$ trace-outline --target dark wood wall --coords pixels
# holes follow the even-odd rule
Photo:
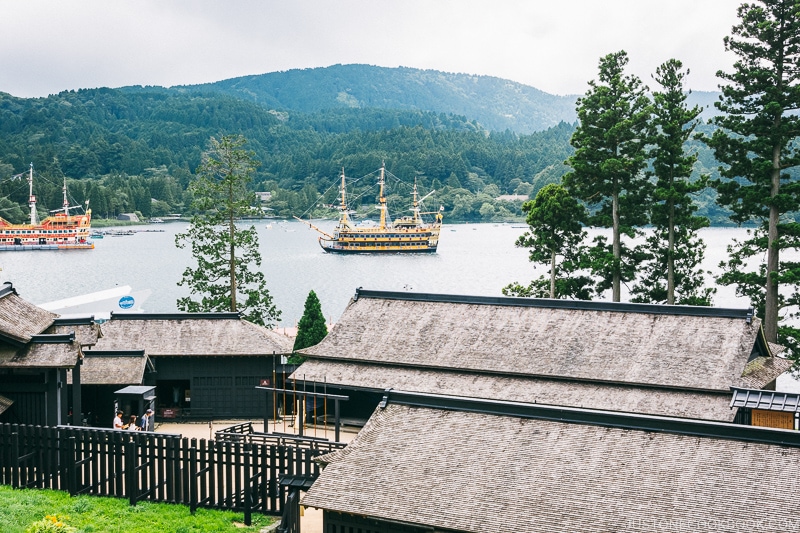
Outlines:
[[[188,408],[198,416],[208,414],[215,417],[247,418],[262,417],[272,406],[271,401],[264,392],[254,389],[266,379],[271,386],[273,382],[273,364],[275,360],[275,372],[283,372],[274,356],[263,356],[243,357],[225,356],[227,357],[151,357],[157,372],[146,377],[146,382],[157,387],[157,406],[161,408],[177,407],[184,410]],[[175,386],[180,389],[177,406],[173,396]],[[188,386],[190,401],[185,401],[185,390]]]

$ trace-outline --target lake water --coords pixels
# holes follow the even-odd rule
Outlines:
[[[503,286],[515,281],[525,284],[546,270],[542,266],[536,271],[528,259],[528,250],[514,247],[514,242],[526,229],[518,225],[502,224],[443,225],[437,254],[341,255],[323,253],[317,242],[317,233],[300,222],[257,221],[259,238],[267,286],[282,313],[281,326],[294,326],[302,315],[305,298],[311,289],[318,294],[324,315],[333,323],[337,320],[358,286],[365,289],[491,296],[499,296]],[[94,250],[0,252],[1,279],[12,283],[22,297],[35,303],[43,303],[128,284],[135,290],[150,289],[154,291],[142,307],[147,312],[176,312],[176,299],[189,293],[177,285],[183,270],[191,261],[190,250],[175,248],[175,234],[185,230],[185,222],[135,227],[136,235],[108,236],[96,242]],[[715,270],[732,238],[744,235],[743,230],[736,228],[709,228],[701,233],[708,245],[705,268]],[[748,307],[747,301],[736,297],[732,287],[720,287],[713,303],[721,307]],[[317,221],[316,225],[327,231],[333,228],[335,221]]]
[[[524,284],[545,271],[544,266],[535,271],[528,259],[528,250],[514,247],[514,242],[526,229],[518,225],[502,224],[443,225],[437,254],[405,255],[337,255],[324,253],[317,243],[317,233],[301,222],[257,221],[266,284],[282,314],[280,327],[294,327],[302,315],[305,300],[310,290],[317,292],[324,313],[329,322],[337,321],[358,287],[374,290],[403,291],[489,296],[500,296],[502,287],[516,280]],[[136,227],[137,234],[119,237],[109,236],[96,241],[95,250],[0,252],[0,280],[12,282],[21,297],[35,303],[43,303],[129,284],[135,290],[152,289],[152,294],[143,305],[144,312],[177,312],[176,299],[189,293],[177,285],[183,270],[191,261],[191,251],[174,247],[175,234],[186,230],[186,223],[175,222],[158,225]],[[700,234],[707,244],[704,269],[716,272],[720,261],[727,255],[726,246],[735,238],[745,237],[745,230],[737,228],[706,228]],[[714,306],[746,308],[750,303],[735,295],[734,287],[718,287]],[[781,390],[800,390],[800,383],[785,379]],[[315,225],[326,231],[333,230],[336,221],[316,221]]]

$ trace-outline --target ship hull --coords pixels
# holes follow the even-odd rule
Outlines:
[[[390,254],[413,254],[436,253],[437,249],[436,245],[432,246],[428,245],[415,247],[403,247],[395,245],[381,245],[377,244],[368,246],[353,246],[319,238],[320,245],[325,252],[340,254],[379,254],[383,253]]]
[[[22,251],[45,250],[56,250],[79,249],[94,249],[94,243],[88,242],[86,243],[64,244],[36,244],[0,245],[0,251]]]
[[[320,237],[319,242],[324,251],[332,253],[359,254],[394,253],[408,254],[435,253],[437,249],[439,236],[439,225],[428,227],[420,227],[402,229],[392,228],[381,230],[373,229],[338,231],[334,233],[333,238],[327,237]]]

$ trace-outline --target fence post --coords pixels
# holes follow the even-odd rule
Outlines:
[[[135,506],[137,502],[138,475],[136,469],[136,459],[135,455],[136,451],[135,444],[131,439],[130,441],[124,443],[125,469],[125,483],[130,505]]]
[[[77,495],[78,490],[77,476],[76,451],[76,439],[74,436],[70,436],[67,440],[67,460],[66,467],[68,474],[67,478],[69,495],[73,496]]]
[[[198,507],[197,496],[197,450],[193,445],[189,450],[189,470],[188,474],[189,478],[189,489],[190,513],[194,515]]]
[[[243,448],[244,460],[244,523],[246,526],[250,526],[252,521],[251,517],[252,513],[252,463],[251,459],[252,447],[251,443],[246,443]]]
[[[11,460],[10,464],[11,468],[11,486],[15,488],[19,488],[19,476],[20,478],[19,469],[20,468],[19,461],[20,454],[19,447],[19,435],[16,431],[11,434]]]

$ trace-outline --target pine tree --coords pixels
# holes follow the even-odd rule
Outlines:
[[[211,137],[209,150],[203,154],[203,161],[197,172],[198,178],[190,184],[190,191],[193,195],[192,207],[196,211],[186,232],[176,235],[176,246],[182,248],[189,244],[197,266],[185,268],[179,285],[189,287],[191,294],[199,296],[199,302],[190,296],[181,298],[176,302],[179,309],[190,312],[207,312],[222,311],[241,312],[243,317],[254,323],[270,327],[280,318],[280,311],[274,306],[262,271],[253,268],[261,265],[256,227],[243,228],[235,223],[243,216],[257,214],[254,193],[248,192],[247,186],[257,165],[252,153],[242,148],[247,141],[241,136],[222,136],[219,141]]]
[[[640,232],[635,227],[647,224],[646,205],[651,187],[643,172],[646,163],[645,146],[648,137],[650,102],[639,77],[623,74],[628,60],[627,52],[621,51],[601,58],[599,69],[599,82],[591,81],[589,90],[578,102],[577,109],[579,124],[570,141],[576,152],[566,162],[573,170],[563,177],[564,186],[576,197],[586,202],[593,212],[588,222],[591,226],[612,228],[612,243],[608,245],[604,236],[596,237],[594,246],[589,250],[593,273],[601,278],[597,286],[598,293],[611,288],[613,301],[621,301],[621,283],[633,279],[641,255],[635,250],[627,248],[621,239],[621,234],[633,238]]]
[[[708,178],[703,176],[696,180],[689,181],[698,155],[685,152],[685,143],[692,135],[702,108],[698,106],[690,109],[686,104],[687,94],[683,91],[684,79],[689,73],[677,59],[671,59],[657,68],[654,78],[662,90],[653,93],[652,122],[654,129],[650,142],[653,172],[656,182],[650,214],[653,231],[646,243],[646,259],[641,267],[639,280],[632,290],[632,301],[674,304],[711,305],[712,288],[705,288],[704,272],[699,267],[704,257],[705,245],[698,235],[698,230],[709,225],[708,219],[694,214],[697,210],[691,196],[707,187]]]
[[[736,242],[730,249],[731,259],[721,265],[726,271],[716,280],[723,285],[735,284],[739,295],[748,296],[762,319],[767,341],[784,343],[796,349],[800,338],[800,330],[779,323],[782,308],[800,304],[796,283],[800,276],[800,263],[781,260],[781,252],[800,248],[800,224],[786,214],[800,210],[800,182],[797,178],[800,161],[797,139],[800,134],[800,68],[800,3],[796,0],[757,0],[738,7],[740,23],[732,28],[732,35],[725,38],[725,48],[739,56],[731,73],[718,72],[718,76],[727,83],[721,86],[722,96],[716,107],[724,113],[713,120],[718,128],[707,142],[720,162],[721,179],[714,182],[720,204],[733,210],[732,220],[738,223],[757,223],[747,240]],[[751,261],[766,254],[766,262]]]
[[[327,326],[322,310],[320,302],[315,292],[311,290],[308,295],[304,307],[304,312],[298,324],[298,329],[293,348],[295,351],[315,345],[322,341],[328,333]],[[302,362],[302,357],[294,356],[290,359],[290,363],[297,363]]]
[[[592,294],[591,285],[593,279],[583,275],[573,275],[582,268],[580,262],[583,241],[586,235],[582,225],[587,215],[585,207],[572,197],[563,186],[555,184],[550,184],[542,188],[534,199],[524,203],[522,209],[526,214],[526,221],[530,229],[516,240],[515,246],[529,248],[529,258],[531,262],[548,265],[550,274],[533,280],[527,288],[515,282],[503,288],[503,294],[509,296],[590,299]]]

